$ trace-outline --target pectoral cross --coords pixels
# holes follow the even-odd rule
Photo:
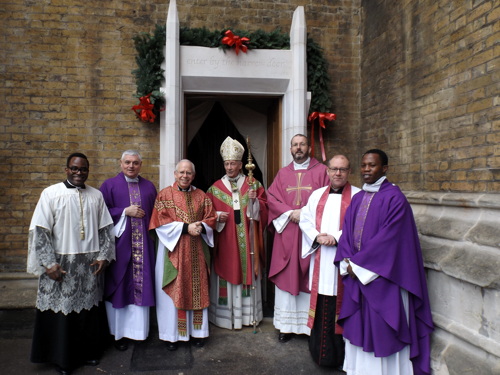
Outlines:
[[[294,192],[295,190],[296,194],[294,201],[295,206],[301,206],[302,201],[301,198],[301,190],[312,190],[312,188],[310,185],[306,186],[301,186],[301,182],[304,174],[305,173],[299,172],[297,173],[296,174],[297,185],[298,186],[294,187],[289,186],[286,190],[288,193]]]

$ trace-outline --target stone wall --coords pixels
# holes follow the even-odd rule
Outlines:
[[[20,272],[25,269],[26,243],[29,221],[42,189],[63,179],[66,156],[75,151],[85,152],[90,159],[91,169],[88,183],[95,187],[119,171],[118,162],[121,151],[128,148],[140,149],[145,159],[142,174],[154,182],[158,181],[159,127],[138,122],[130,109],[136,103],[134,79],[131,72],[135,67],[135,52],[132,37],[141,32],[151,32],[157,24],[165,24],[169,2],[164,0],[111,1],[41,0],[11,1],[3,0],[0,9],[0,105],[4,110],[0,119],[0,151],[3,161],[0,170],[4,177],[0,182],[0,266],[0,272]],[[245,30],[273,30],[279,26],[283,32],[289,32],[293,13],[297,6],[304,6],[309,33],[325,50],[332,79],[333,110],[340,117],[326,132],[327,147],[345,152],[354,152],[356,127],[359,119],[359,107],[357,101],[359,82],[359,0],[345,1],[338,3],[299,0],[282,1],[177,0],[181,26],[213,29],[234,28]]]
[[[432,344],[432,366],[435,375],[461,374],[480,375],[500,374],[500,234],[499,230],[500,204],[500,194],[436,193],[408,192],[407,197],[412,205],[420,235],[427,275],[429,293],[435,329]]]

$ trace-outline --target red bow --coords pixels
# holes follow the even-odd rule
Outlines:
[[[227,45],[230,46],[230,47],[234,45],[236,54],[238,55],[240,48],[245,54],[247,51],[248,47],[244,44],[242,43],[247,43],[251,40],[249,38],[245,37],[240,38],[239,36],[233,34],[233,33],[230,29],[225,32],[226,37],[222,38],[222,43]]]
[[[140,121],[153,123],[156,117],[152,110],[153,110],[154,106],[150,101],[150,99],[151,93],[147,95],[140,98],[140,104],[136,105],[131,108],[135,113],[137,117],[137,118],[141,119],[142,120]]]
[[[311,154],[314,155],[314,125],[313,121],[317,118],[319,119],[319,126],[320,124],[319,133],[319,137],[322,154],[323,161],[326,161],[326,157],[322,132],[322,128],[325,129],[326,127],[324,121],[327,120],[329,121],[336,120],[336,114],[332,113],[312,112],[307,120],[311,123]]]

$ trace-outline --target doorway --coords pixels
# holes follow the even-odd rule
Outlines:
[[[220,154],[220,147],[227,136],[237,140],[244,146],[243,167],[248,162],[247,136],[250,140],[253,160],[256,167],[254,171],[254,177],[262,183],[266,190],[271,183],[281,165],[280,157],[281,153],[281,97],[223,96],[192,95],[185,97],[186,151],[186,157],[194,163],[196,168],[196,175],[192,185],[205,191],[217,180],[224,176],[225,172],[222,158]],[[271,260],[272,244],[272,235],[267,230],[265,234],[266,263],[263,273],[262,285],[263,305],[265,316],[272,316],[274,308],[274,285],[267,280],[267,271]],[[247,174],[247,170],[242,171]]]

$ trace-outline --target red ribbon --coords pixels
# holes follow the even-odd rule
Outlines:
[[[323,161],[326,161],[326,155],[324,147],[324,143],[323,139],[322,130],[326,128],[324,121],[327,120],[329,121],[336,120],[336,114],[332,113],[312,112],[308,118],[308,120],[311,124],[311,155],[314,155],[314,120],[317,119],[319,120],[319,137]]]
[[[245,37],[240,38],[239,36],[233,34],[232,30],[227,30],[225,33],[226,37],[222,38],[222,43],[227,45],[231,47],[234,46],[237,56],[240,50],[246,53],[248,48],[245,44],[242,43],[247,43],[251,40],[249,38]]]
[[[148,122],[153,123],[156,117],[152,110],[153,110],[154,106],[150,101],[150,99],[151,93],[147,95],[140,98],[140,104],[136,105],[131,108],[139,119],[144,122]]]

